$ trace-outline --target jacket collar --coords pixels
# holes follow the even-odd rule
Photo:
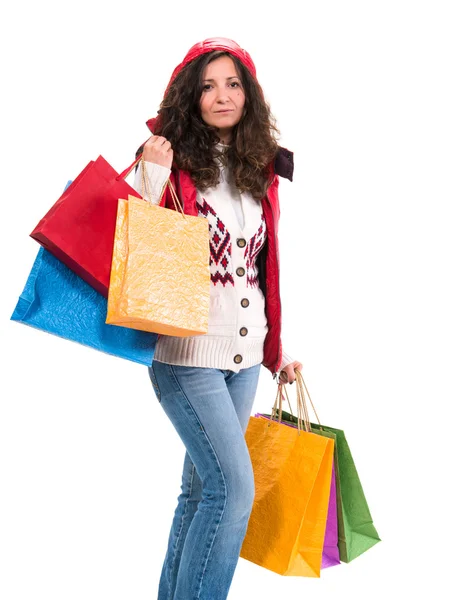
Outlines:
[[[274,164],[274,172],[282,177],[287,179],[292,182],[293,178],[294,166],[294,156],[293,152],[283,147],[279,146],[278,151],[275,157]]]

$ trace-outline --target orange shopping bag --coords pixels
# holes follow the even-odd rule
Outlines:
[[[255,498],[240,556],[281,575],[294,576],[320,577],[320,573],[331,483],[334,443],[333,439],[321,436],[306,430],[302,398],[297,394],[298,428],[293,428],[281,423],[281,408],[283,385],[279,383],[277,397],[272,412],[274,416],[278,401],[280,421],[251,417],[245,435],[253,467],[255,483]]]
[[[168,183],[174,199],[180,210],[171,210],[130,195],[127,200],[119,199],[118,204],[106,323],[173,336],[187,336],[207,333],[209,312],[210,278],[209,262],[210,258],[208,221],[202,217],[184,215],[169,178]]]

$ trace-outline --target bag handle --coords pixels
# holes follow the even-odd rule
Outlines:
[[[296,379],[297,420],[298,432],[302,431],[311,432],[311,423],[309,417],[306,398],[305,395],[305,389],[321,430],[322,428],[321,424],[300,370],[296,369],[294,371]],[[288,394],[286,385],[279,380],[277,387],[277,392],[275,401],[270,419],[276,418],[276,414],[278,410],[278,422],[281,423],[282,409],[282,400],[287,399],[291,413],[293,413]],[[267,426],[271,426],[269,422]]]
[[[134,160],[132,164],[116,177],[116,180],[124,179],[128,176],[131,171],[141,159],[143,156],[143,152],[137,156]],[[145,142],[144,142],[140,148],[143,148]]]
[[[165,190],[168,184],[174,205],[178,213],[180,211],[184,218],[186,218],[182,207],[169,176],[166,183],[163,187],[157,204],[159,205],[163,196]],[[141,192],[144,197],[144,189],[147,193],[148,197],[152,200],[152,195],[150,189],[150,184],[148,175],[145,164],[145,161],[142,154],[140,158],[141,162]]]
[[[281,423],[282,407],[282,402],[285,397],[288,401],[291,412],[293,412],[287,392],[286,384],[283,384],[279,379],[277,387],[277,392],[275,402],[272,411],[270,419],[267,425],[269,428],[272,421],[276,416],[277,411],[278,413],[278,422]],[[307,416],[306,406],[304,402],[304,398],[301,394],[297,393],[296,397],[297,401],[297,412],[298,416],[297,421],[298,432],[300,435],[300,431],[310,431],[310,425]]]
[[[135,158],[131,165],[119,174],[116,178],[116,180],[125,179],[136,165],[141,160],[142,185],[141,192],[145,188],[148,193],[148,197],[151,198],[150,188],[144,160],[143,151],[139,156]],[[172,199],[177,211],[182,213],[184,218],[186,218],[181,204],[178,198],[172,183],[169,176],[168,180],[163,188],[159,199],[157,204],[160,204],[162,198],[167,185],[169,185],[169,189],[171,194]],[[148,188],[146,187],[146,183],[148,184]]]
[[[124,179],[128,176],[131,171],[135,166],[141,159],[141,155],[139,155],[127,169],[126,169],[120,174],[116,177],[116,180]]]
[[[141,166],[142,176],[146,175],[148,181],[148,175],[146,171],[144,158],[142,152],[132,163],[132,164],[119,174],[116,178],[116,180],[125,179],[140,160],[142,164]],[[183,212],[180,202],[178,198],[169,177],[168,183],[167,181],[166,185],[169,184],[171,194],[175,204],[179,207],[181,212]],[[158,204],[159,204],[163,195],[166,186],[164,186]],[[144,176],[142,179],[144,187]],[[148,196],[151,197],[150,191]]]
[[[318,424],[319,424],[321,429],[322,429],[322,425],[321,424],[317,413],[314,405],[311,398],[305,382],[303,377],[300,371],[296,369],[294,372],[295,372],[297,383],[297,388],[300,388],[304,397],[304,390],[307,393],[309,401],[311,405]],[[305,406],[306,404],[306,398],[305,400]]]

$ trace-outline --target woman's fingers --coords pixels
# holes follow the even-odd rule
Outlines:
[[[173,151],[171,147],[171,144],[165,137],[156,135],[149,138],[144,145],[143,153],[143,157],[145,161],[160,165],[171,169],[173,158]]]
[[[280,381],[284,384],[289,383],[293,383],[296,379],[295,370],[301,371],[303,367],[302,363],[298,362],[299,361],[294,361],[284,367],[279,376]]]

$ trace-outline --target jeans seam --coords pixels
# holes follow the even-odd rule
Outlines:
[[[220,517],[215,529],[212,533],[211,545],[208,550],[206,557],[203,559],[204,563],[203,571],[201,575],[197,590],[195,593],[195,599],[200,600],[200,593],[202,585],[208,564],[208,560],[211,552],[214,541],[216,537],[219,526],[224,514],[227,501],[227,492],[224,475],[217,455],[207,435],[202,426],[201,428],[205,440],[206,438],[210,450],[214,455],[221,474],[221,477],[224,484],[224,493],[225,493],[223,506],[221,509]],[[174,370],[173,365],[170,365],[170,370],[172,375],[185,399],[189,405],[198,422],[201,427],[201,422],[196,412],[184,391],[182,388]]]
[[[169,569],[169,588],[168,592],[169,598],[171,597],[172,587],[172,579],[171,575],[173,570],[174,562],[175,564],[176,553],[183,528],[188,506],[188,501],[192,494],[193,483],[195,470],[195,466],[193,464],[190,481],[188,498],[187,498],[181,519],[181,523],[175,542],[174,546],[172,564]]]
[[[156,375],[153,370],[151,366],[149,366],[148,370],[150,379],[154,387],[155,394],[159,402],[161,402],[161,394],[159,386],[157,382]]]

